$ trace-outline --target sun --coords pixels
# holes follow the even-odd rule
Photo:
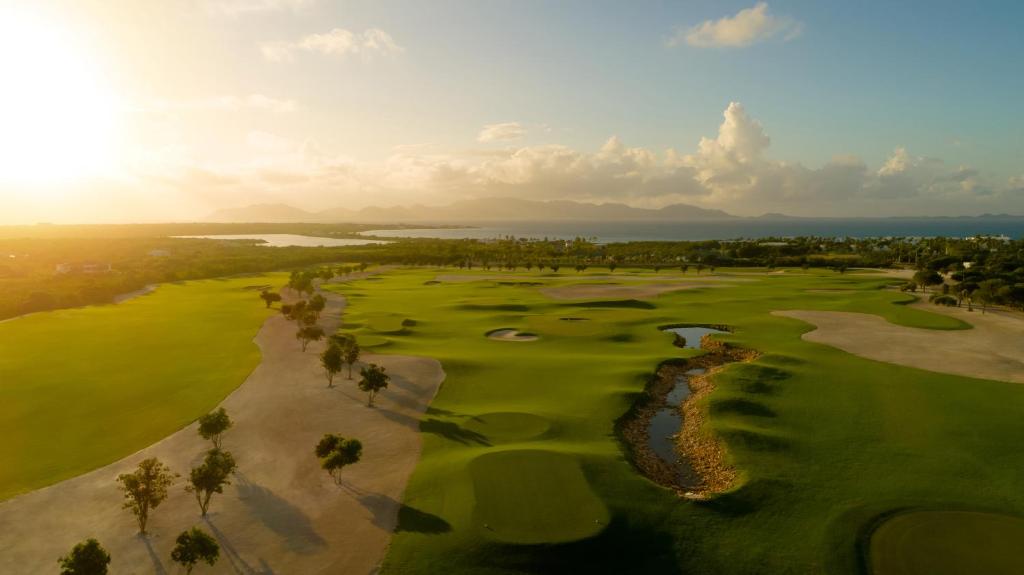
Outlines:
[[[15,7],[0,6],[0,145],[0,181],[31,184],[61,183],[105,172],[113,167],[118,104],[99,64],[84,42],[78,41],[73,31],[43,17]]]

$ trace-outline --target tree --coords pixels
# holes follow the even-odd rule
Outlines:
[[[146,526],[150,512],[158,507],[167,497],[167,489],[173,482],[176,475],[172,473],[168,467],[155,458],[148,458],[139,463],[137,470],[133,473],[119,475],[117,480],[121,485],[125,500],[123,507],[133,513],[138,521],[140,533],[146,534]]]
[[[305,314],[307,303],[305,300],[299,300],[291,305],[290,311],[288,317],[293,320],[297,321],[301,321],[301,320]]]
[[[608,264],[608,268],[610,273],[613,273],[617,267],[617,263],[613,261]]]
[[[304,326],[299,329],[296,334],[296,338],[301,341],[302,351],[305,352],[310,342],[314,341],[318,341],[324,337],[324,330],[319,326],[314,325],[312,326]]]
[[[689,267],[689,265],[688,264],[684,264],[680,266],[680,271],[684,274],[688,271]]]
[[[318,320],[318,314],[313,311],[306,311],[302,316],[299,322],[300,325],[305,326],[312,326],[316,324]]]
[[[385,368],[375,364],[370,364],[360,370],[361,379],[358,384],[360,390],[368,392],[368,406],[373,406],[373,400],[376,394],[380,391],[387,388],[390,380],[390,376],[386,374]]]
[[[704,269],[706,267],[702,264],[697,264],[696,268],[696,272],[698,276]]]
[[[927,287],[937,285],[943,284],[943,279],[939,273],[929,269],[923,269],[916,272],[913,277],[913,281],[922,288],[923,291],[927,291]]]
[[[218,449],[211,449],[207,454],[202,464],[191,470],[188,484],[185,488],[187,492],[193,493],[200,507],[202,516],[206,516],[210,500],[214,493],[222,493],[224,486],[230,484],[229,478],[236,468],[235,460],[229,452]]]
[[[557,273],[558,272],[560,268],[560,264],[554,263],[549,266],[553,273]]]
[[[344,364],[343,352],[341,347],[334,341],[332,340],[324,351],[320,357],[328,382],[328,387],[333,387],[333,380],[336,374],[340,372]]]
[[[986,312],[988,306],[999,302],[1000,289],[1004,286],[1002,280],[996,279],[989,279],[980,282],[977,288],[972,295],[975,298],[982,304],[982,314]]]
[[[176,544],[171,553],[171,559],[185,568],[187,573],[191,573],[197,563],[202,560],[213,567],[219,557],[219,546],[215,539],[199,528],[193,527],[192,529],[181,533],[176,539]]]
[[[261,299],[265,301],[267,309],[271,307],[272,303],[281,301],[282,299],[281,295],[275,292],[272,292],[268,290],[263,290],[260,294]]]
[[[307,305],[308,310],[315,314],[315,316],[318,320],[320,314],[324,309],[326,305],[326,300],[322,294],[315,294],[309,301]]]
[[[315,448],[315,454],[319,458],[322,468],[328,471],[337,484],[341,486],[341,472],[344,467],[358,462],[361,458],[362,446],[360,441],[356,439],[348,439],[336,434],[325,434]]]
[[[96,539],[90,538],[83,542],[76,544],[67,555],[58,559],[60,570],[60,575],[107,575],[111,557]]]
[[[343,349],[343,359],[348,367],[348,379],[352,380],[352,370],[353,366],[359,359],[361,352],[360,348],[356,340],[354,338],[347,341],[347,343]]]
[[[200,436],[207,440],[211,440],[215,449],[221,449],[222,435],[234,424],[223,407],[222,407],[215,411],[201,416],[198,421],[199,425],[198,432]]]

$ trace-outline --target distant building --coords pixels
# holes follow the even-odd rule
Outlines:
[[[89,274],[107,273],[112,271],[111,263],[87,262],[81,263],[63,263],[55,265],[55,273],[60,274],[80,273]]]

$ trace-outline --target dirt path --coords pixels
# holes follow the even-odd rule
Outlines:
[[[973,325],[974,329],[949,331],[912,328],[892,324],[880,316],[860,313],[794,310],[771,312],[776,315],[798,319],[814,325],[818,328],[802,335],[805,340],[830,345],[865,358],[933,371],[980,378],[1024,383],[1024,321],[1016,317],[967,311],[925,304],[925,310],[953,316]]]
[[[223,494],[214,496],[207,521],[200,518],[195,498],[184,491],[183,477],[171,487],[171,496],[151,515],[148,539],[138,536],[133,516],[121,509],[122,498],[114,479],[146,457],[157,457],[184,476],[210,446],[199,438],[194,424],[127,458],[76,478],[0,503],[0,574],[57,572],[56,560],[79,541],[95,536],[112,555],[111,574],[179,573],[169,557],[177,533],[198,525],[221,541],[221,559],[215,567],[200,566],[198,572],[250,574],[372,573],[382,558],[395,525],[404,487],[420,453],[419,419],[444,377],[440,364],[432,359],[403,356],[367,356],[363,359],[386,366],[393,383],[369,409],[354,382],[338,377],[334,389],[328,389],[317,357],[324,345],[315,343],[304,354],[294,336],[296,326],[281,316],[269,318],[255,339],[264,358],[247,380],[222,403],[236,423],[224,438],[224,448],[234,453],[240,471]],[[317,440],[327,431],[357,437],[364,443],[363,460],[345,471],[346,485],[339,488],[319,466],[312,450]],[[325,292],[329,302],[320,322],[330,334],[338,325],[345,300]]]

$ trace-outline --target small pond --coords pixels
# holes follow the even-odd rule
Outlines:
[[[697,326],[688,326],[684,327],[671,327],[663,328],[662,331],[673,333],[685,339],[685,349],[696,349],[700,348],[700,342],[704,335],[711,334],[721,334],[729,332],[713,328]]]
[[[677,377],[673,388],[666,397],[666,406],[658,410],[650,421],[648,431],[648,445],[655,454],[678,471],[679,482],[684,485],[696,483],[696,476],[694,471],[688,463],[680,459],[676,450],[676,442],[673,436],[677,435],[682,428],[683,417],[679,407],[691,393],[688,381],[690,376],[701,375],[707,371],[702,368],[694,368]]]

